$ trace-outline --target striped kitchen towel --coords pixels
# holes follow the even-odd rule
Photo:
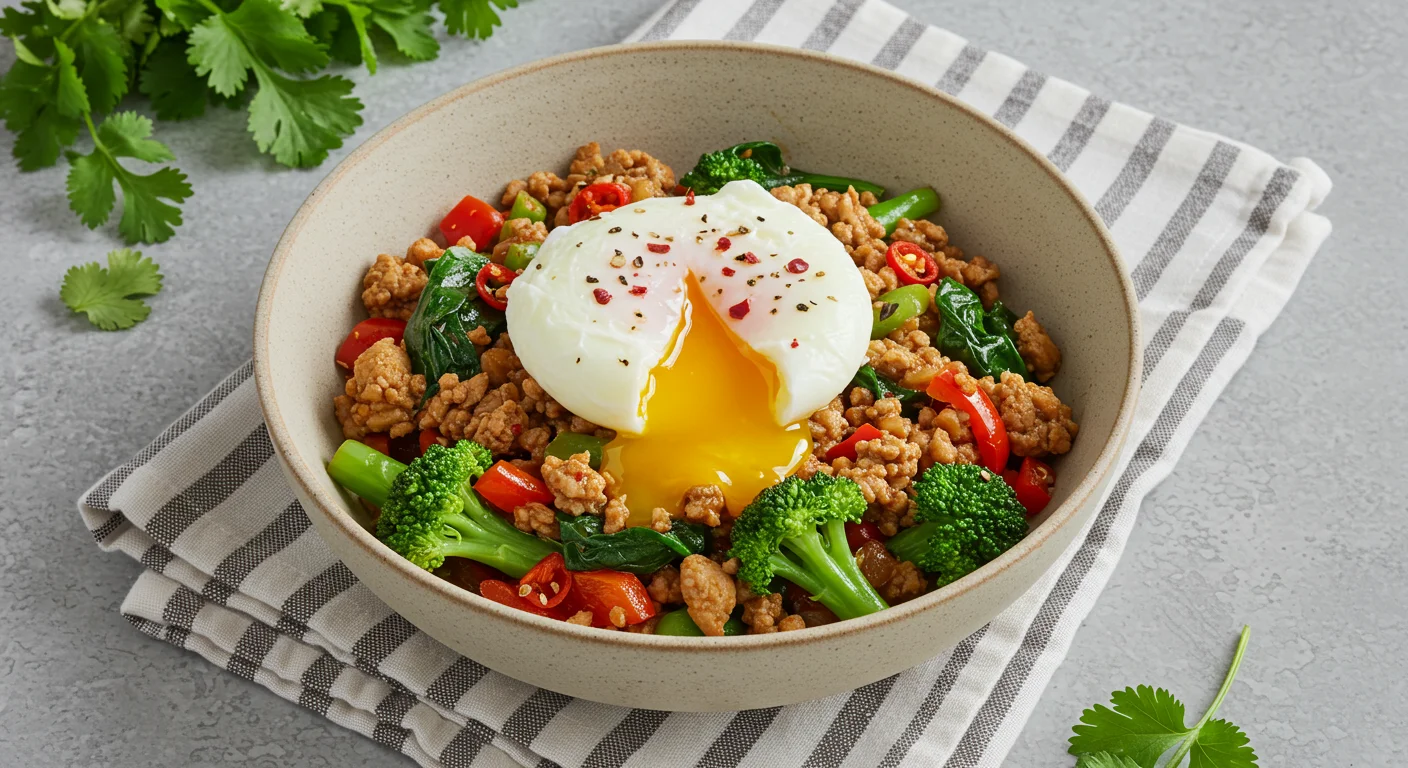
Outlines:
[[[577,700],[504,677],[435,643],[378,600],[324,547],[280,475],[258,408],[249,364],[238,370],[132,460],[102,480],[80,500],[84,520],[103,549],[124,551],[147,566],[120,609],[139,630],[184,648],[429,766],[559,765],[564,766],[997,766],[1009,748],[1118,560],[1145,494],[1169,472],[1200,420],[1284,304],[1330,228],[1314,211],[1329,190],[1329,179],[1309,160],[1281,162],[1254,148],[1156,117],[1036,72],[874,0],[679,0],[659,10],[634,37],[756,40],[823,50],[886,67],[954,94],[1010,127],[1053,161],[1095,204],[1123,251],[1141,302],[1145,345],[1144,390],[1120,475],[1090,526],[1033,589],[983,629],[925,664],[847,694],[793,706],[732,713],[688,714],[626,709]]]

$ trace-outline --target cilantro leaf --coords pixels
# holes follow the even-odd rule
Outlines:
[[[196,0],[155,0],[155,4],[162,13],[164,19],[176,24],[179,28],[187,30],[193,29],[196,25],[212,15],[211,11]]]
[[[1155,768],[1156,764],[1168,768],[1178,768],[1188,756],[1188,768],[1256,768],[1256,756],[1245,734],[1228,721],[1211,719],[1230,689],[1245,652],[1251,629],[1244,626],[1232,661],[1218,692],[1207,710],[1193,727],[1185,726],[1185,706],[1166,690],[1141,685],[1111,694],[1113,709],[1100,705],[1084,710],[1070,740],[1070,754],[1082,756],[1077,768]],[[1164,754],[1170,755],[1166,761],[1159,762]],[[1126,762],[1113,762],[1118,757]]]
[[[57,90],[55,102],[60,114],[69,117],[77,117],[92,110],[86,89],[75,66],[76,54],[67,44],[55,39],[54,43],[57,59]]]
[[[139,298],[157,294],[162,288],[162,277],[156,264],[136,251],[122,249],[107,253],[108,268],[104,268],[96,262],[72,267],[66,272],[60,291],[60,298],[73,312],[85,314],[91,323],[102,330],[116,330],[129,328],[147,318],[151,309]]]
[[[126,93],[129,85],[126,63],[126,44],[113,26],[98,18],[86,17],[70,28],[68,32],[77,55],[78,73],[90,102],[92,111],[105,112],[111,110]]]
[[[175,158],[164,144],[149,138],[152,128],[150,120],[131,111],[110,115],[93,134],[95,146],[91,154],[69,153],[70,170],[67,182],[70,206],[90,229],[107,221],[115,202],[112,186],[115,181],[124,196],[123,212],[117,228],[127,242],[161,242],[174,235],[174,228],[182,222],[179,208],[165,201],[180,203],[190,196],[191,188],[182,172],[168,166],[148,175],[135,174],[119,163],[118,158],[128,157],[148,162],[159,162]]]
[[[157,117],[163,120],[184,120],[200,116],[204,113],[207,101],[205,81],[198,75],[187,60],[185,50],[186,44],[183,36],[179,38],[167,38],[162,40],[148,57],[140,78],[139,90],[150,98]]]
[[[413,60],[428,60],[438,56],[439,46],[432,33],[433,18],[412,0],[326,0],[324,6],[336,6],[350,20],[350,29],[335,22],[326,34],[330,39],[334,56],[350,63],[365,63],[370,74],[375,74],[378,63],[372,32],[377,29],[386,34],[401,54]]]
[[[502,23],[494,7],[503,10],[518,7],[518,0],[439,0],[439,7],[445,16],[447,30],[453,35],[462,33],[473,39],[486,39],[491,36],[495,28]]]
[[[1142,768],[1139,764],[1127,757],[1104,752],[1098,752],[1081,756],[1077,762],[1075,768]]]
[[[311,80],[292,80],[270,71],[256,69],[259,88],[250,105],[249,127],[260,150],[272,153],[277,161],[290,167],[314,167],[325,160],[329,151],[342,146],[342,137],[351,134],[362,122],[359,112],[362,106],[359,100],[350,96],[353,83],[339,76],[324,76]]]
[[[56,102],[58,73],[55,67],[35,66],[18,60],[0,82],[0,117],[4,118],[6,125],[16,136],[11,152],[23,172],[55,165],[64,147],[75,142],[80,124],[78,117],[62,115]]]

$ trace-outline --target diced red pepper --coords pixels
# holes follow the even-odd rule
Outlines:
[[[569,222],[574,224],[628,204],[632,201],[632,192],[629,186],[618,183],[598,182],[580,190],[569,206]]]
[[[440,222],[440,229],[448,245],[453,246],[463,237],[467,235],[474,241],[477,249],[484,249],[496,242],[504,222],[503,214],[484,201],[472,196],[465,196]]]
[[[934,283],[939,277],[938,265],[933,255],[916,244],[906,241],[895,241],[887,248],[886,261],[895,273],[900,282],[907,285],[928,285]]]
[[[518,273],[499,263],[489,262],[480,269],[476,276],[475,282],[478,295],[487,305],[496,310],[503,311],[507,308],[506,300],[499,298],[496,293],[497,289],[508,285],[516,278]]]
[[[859,523],[847,522],[845,526],[846,535],[849,548],[854,552],[869,541],[878,541],[883,543],[886,538],[875,523],[869,522],[863,522]]]
[[[883,434],[878,428],[870,424],[863,424],[851,435],[843,441],[831,447],[825,454],[826,461],[830,462],[843,456],[854,462],[857,457],[857,447],[859,443],[881,438]]]
[[[1002,418],[986,393],[976,386],[972,393],[964,392],[956,381],[953,371],[946,369],[931,380],[926,392],[933,398],[950,404],[968,414],[980,457],[984,466],[990,470],[999,474],[1005,469],[1010,451],[1008,435]]]
[[[1020,469],[1005,471],[1003,476],[1015,491],[1017,499],[1026,509],[1029,516],[1038,514],[1050,503],[1052,495],[1050,489],[1055,480],[1055,473],[1049,465],[1031,457],[1024,457]]]
[[[518,596],[532,604],[546,610],[557,608],[567,597],[573,585],[573,575],[566,569],[563,555],[558,552],[552,552],[526,573],[519,581]]]
[[[509,607],[524,611],[548,618],[557,618],[552,612],[534,605],[518,595],[518,585],[494,579],[487,579],[480,582],[479,594],[485,598]]]
[[[613,608],[621,608],[624,614],[624,626],[635,625],[656,615],[656,608],[640,579],[633,574],[606,569],[598,570],[572,573],[573,587],[571,597],[565,604],[578,610],[590,610],[593,615],[593,626],[600,627],[613,626],[609,616]]]
[[[490,467],[474,484],[474,490],[497,508],[505,512],[511,512],[518,507],[533,502],[548,504],[553,502],[554,496],[543,481],[507,462],[500,460]]]
[[[423,455],[430,446],[436,444],[440,444],[441,436],[438,429],[431,428],[421,430],[418,436],[418,445],[420,454]]]
[[[407,321],[394,318],[371,318],[358,323],[339,346],[335,356],[335,363],[346,372],[350,372],[359,356],[375,343],[384,338],[390,338],[399,345],[403,337]]]
[[[369,433],[360,438],[359,441],[385,455],[391,455],[390,439],[388,435],[384,433]]]

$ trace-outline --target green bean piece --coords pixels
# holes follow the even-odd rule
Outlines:
[[[507,219],[527,218],[535,222],[543,222],[546,217],[546,209],[544,205],[525,191],[519,191],[515,199]]]
[[[891,237],[901,217],[913,220],[926,217],[938,211],[940,207],[940,200],[936,191],[929,187],[923,187],[899,195],[886,201],[880,202],[868,208],[870,215],[885,227],[885,237]]]
[[[571,432],[561,432],[549,444],[546,450],[546,454],[566,461],[573,455],[585,452],[590,454],[590,464],[593,469],[600,469],[602,458],[602,453],[606,440],[590,435]]]
[[[871,339],[880,339],[900,328],[906,321],[923,313],[930,306],[930,295],[926,285],[906,285],[888,292],[877,299],[879,306],[874,309],[874,317],[871,334]]]
[[[535,257],[540,247],[540,243],[532,242],[516,243],[509,246],[506,253],[504,263],[506,267],[515,271],[525,270]]]
[[[660,635],[699,637],[705,636],[703,632],[695,623],[688,614],[687,609],[679,609],[661,615],[660,619],[655,628],[655,634]],[[724,624],[724,636],[734,636],[744,634],[747,626],[737,617],[732,617]]]

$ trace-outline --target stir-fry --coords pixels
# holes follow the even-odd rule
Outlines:
[[[412,242],[404,257],[381,254],[364,275],[361,298],[368,313],[335,352],[346,382],[333,407],[346,441],[329,462],[329,474],[373,511],[377,538],[412,563],[505,606],[572,624],[656,634],[720,636],[793,630],[871,614],[961,579],[1019,542],[1051,499],[1056,476],[1048,458],[1068,452],[1078,429],[1070,410],[1047,385],[1061,366],[1061,352],[1031,311],[1018,315],[999,298],[999,267],[982,256],[966,256],[932,220],[940,195],[927,186],[890,197],[874,182],[791,169],[775,144],[752,142],[705,154],[683,178],[647,152],[619,150],[603,158],[595,142],[578,149],[565,178],[546,170],[509,182],[497,205],[467,195],[443,216],[439,235]]]

